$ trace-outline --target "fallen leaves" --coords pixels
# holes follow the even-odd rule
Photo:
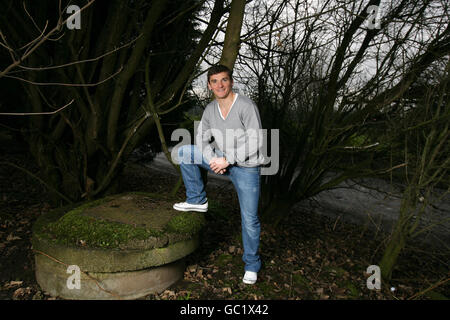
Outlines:
[[[195,273],[198,267],[198,265],[190,265],[192,266],[188,266],[188,268],[187,268],[190,273]]]
[[[81,239],[80,238],[79,243],[80,245],[84,247],[86,246],[86,241]]]
[[[18,288],[18,289],[14,291],[12,298],[13,300],[17,300],[26,296],[27,294],[28,296],[31,292],[31,288],[29,287],[25,287],[27,288]]]
[[[243,264],[239,256],[243,253],[241,240],[236,236],[240,219],[240,214],[236,198],[227,221],[210,218],[201,247],[189,257],[183,280],[159,294],[148,295],[147,299],[187,300],[192,299],[244,299],[248,300],[271,299],[353,299],[357,298],[376,299],[391,298],[382,291],[369,292],[365,286],[367,262],[377,247],[368,236],[361,240],[361,232],[339,223],[312,214],[294,215],[281,232],[270,226],[262,224],[261,241],[261,257],[264,267],[258,275],[258,281],[253,287],[242,284]],[[4,274],[10,275],[18,271],[17,264],[9,261],[24,261],[33,257],[27,233],[31,230],[31,224],[43,211],[47,211],[52,207],[47,204],[39,204],[34,207],[20,208],[11,218],[0,220],[0,257]],[[28,278],[17,276],[4,277],[2,298],[15,299],[38,299],[55,300],[40,291],[36,283],[18,280]],[[424,289],[416,284],[421,282],[417,280],[410,283],[396,284],[398,297],[411,296],[414,290],[419,291]],[[226,193],[220,193],[218,197],[210,195],[212,198],[230,202]],[[32,271],[32,260],[28,260],[22,269]],[[161,189],[157,182],[151,185],[156,191]],[[80,240],[79,245],[85,244],[85,240]],[[21,257],[27,251],[27,258]],[[170,187],[172,181],[165,184]],[[166,177],[160,180],[168,181]],[[144,179],[146,184],[150,179]],[[136,189],[142,188],[137,185]]]
[[[28,286],[26,287],[20,287],[23,285],[23,281],[19,280],[14,280],[6,283],[0,288],[3,290],[8,290],[15,289],[12,295],[12,299],[15,300],[26,298],[32,293],[32,288]]]
[[[161,298],[164,299],[169,299],[173,298],[172,299],[176,297],[176,295],[174,291],[170,290],[166,290],[162,293]]]
[[[15,236],[11,233],[7,236],[6,241],[8,242],[15,241],[13,240],[18,240],[23,239],[17,236]]]
[[[330,295],[326,294],[325,293],[325,289],[323,288],[318,288],[318,290],[317,288],[315,292],[319,297],[319,299],[324,300],[326,300],[330,298]]]
[[[190,281],[196,282],[200,282],[205,280],[208,279],[212,279],[212,275],[209,273],[205,274],[203,270],[209,270],[212,268],[208,267],[200,267],[200,266],[196,264],[194,265],[189,265],[186,269],[185,273],[184,274],[184,279]],[[217,272],[219,270],[213,270],[213,272]]]
[[[226,288],[222,288],[222,291],[231,295],[232,293],[232,289],[229,287],[224,287]]]
[[[3,289],[9,289],[19,286],[23,284],[23,281],[11,281],[7,283],[3,286]]]

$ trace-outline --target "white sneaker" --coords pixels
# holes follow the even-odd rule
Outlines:
[[[177,203],[173,205],[173,207],[175,210],[182,211],[190,211],[203,212],[207,212],[208,210],[208,202],[207,202],[203,204],[190,204],[186,202],[180,202],[182,203]]]
[[[246,271],[243,278],[243,282],[246,284],[255,284],[257,280],[257,273],[252,271]]]

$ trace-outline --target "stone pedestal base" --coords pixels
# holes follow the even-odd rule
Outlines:
[[[53,296],[57,296],[65,299],[88,300],[107,300],[136,299],[152,293],[159,293],[183,277],[185,266],[184,259],[179,260],[162,266],[149,268],[135,271],[97,273],[93,272],[86,273],[80,272],[79,290],[75,285],[75,280],[77,276],[74,271],[68,273],[68,267],[59,263],[53,261],[41,254],[36,254],[36,278],[38,283],[45,292]]]
[[[43,290],[53,296],[68,299],[136,299],[152,293],[159,293],[183,277],[185,264],[183,259],[199,246],[199,232],[205,223],[203,214],[195,212],[179,212],[172,208],[174,200],[158,195],[143,193],[128,193],[111,196],[84,204],[74,208],[61,208],[43,215],[37,220],[33,228],[33,249],[35,253],[36,279]]]

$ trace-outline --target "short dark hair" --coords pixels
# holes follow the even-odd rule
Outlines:
[[[207,80],[209,84],[210,78],[211,76],[222,72],[226,72],[228,75],[231,81],[233,81],[232,72],[227,66],[219,64],[216,64],[209,68],[207,75]]]

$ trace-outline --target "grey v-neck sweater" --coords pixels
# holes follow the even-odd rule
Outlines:
[[[211,158],[225,156],[229,163],[245,167],[253,167],[258,166],[264,163],[264,158],[261,152],[263,138],[261,121],[258,109],[254,102],[250,99],[238,93],[237,96],[226,118],[221,115],[217,100],[215,100],[208,104],[204,111],[203,115],[197,130],[196,143],[201,150],[206,161],[209,162]]]

